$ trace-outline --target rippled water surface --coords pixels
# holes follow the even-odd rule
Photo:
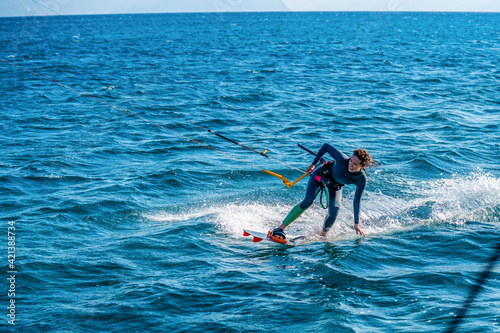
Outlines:
[[[236,13],[0,18],[1,143],[0,176],[1,216],[5,237],[10,223],[16,227],[15,298],[8,296],[8,239],[0,243],[3,254],[3,329],[13,328],[7,315],[10,299],[16,299],[15,328],[28,332],[143,332],[259,332],[263,331],[334,332],[445,331],[456,319],[483,271],[490,272],[457,328],[459,332],[500,332],[500,267],[490,261],[499,240],[500,203],[499,14],[358,13]],[[288,228],[290,233],[308,235],[311,240],[294,248],[252,241],[241,234],[243,228],[265,231],[278,225],[291,208],[304,197],[306,179],[288,190],[280,180],[261,171],[265,168],[294,181],[301,172],[209,133],[205,128],[259,151],[267,150],[270,157],[304,171],[314,157],[298,147],[299,143],[315,151],[326,141],[348,154],[359,147],[368,149],[381,165],[372,172],[362,200],[361,221],[367,237],[356,236],[352,228],[353,186],[345,187],[341,213],[325,241],[318,238],[325,212],[317,203]]]

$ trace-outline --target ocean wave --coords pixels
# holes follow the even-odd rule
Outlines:
[[[451,225],[463,226],[470,221],[480,221],[484,223],[495,223],[499,222],[500,199],[499,194],[500,180],[487,173],[479,171],[465,176],[461,175],[431,181],[407,183],[409,197],[396,197],[385,194],[379,190],[372,192],[366,191],[362,204],[361,216],[364,231],[370,236],[388,234],[396,232],[406,232],[431,223],[445,223]],[[242,229],[265,231],[278,226],[292,207],[286,204],[275,203],[269,204],[257,199],[257,201],[238,203],[204,202],[201,207],[182,209],[177,213],[163,212],[143,215],[148,220],[168,223],[182,221],[202,220],[214,224],[220,232],[227,234],[233,238],[242,238]],[[304,234],[310,237],[319,234],[326,211],[322,209],[316,204],[308,210],[288,228],[291,234]],[[337,220],[328,237],[329,242],[357,238],[352,228],[352,192],[342,201],[342,208]]]
[[[0,42],[11,63],[101,99],[161,126],[156,126],[2,61],[3,79],[0,183],[4,219],[16,224],[20,330],[32,331],[140,331],[146,327],[154,331],[268,331],[271,326],[290,331],[367,331],[371,332],[444,330],[484,269],[498,240],[500,208],[497,152],[498,146],[498,84],[496,74],[498,15],[463,13],[245,13],[60,16],[0,19]],[[326,239],[318,238],[326,211],[317,203],[286,229],[290,235],[307,235],[310,241],[292,248],[265,242],[256,244],[242,234],[243,228],[265,231],[278,226],[291,208],[303,199],[306,180],[290,189],[260,169],[272,170],[294,180],[301,174],[195,127],[198,123],[304,170],[314,157],[297,147],[297,142],[317,151],[326,141],[348,154],[356,147],[366,147],[381,164],[371,175],[361,203],[361,223],[367,237],[356,235],[353,229],[353,186],[346,186],[338,219]],[[495,329],[498,304],[497,270],[483,286],[480,307],[472,306],[462,330]],[[186,136],[239,158],[234,159],[182,137]]]

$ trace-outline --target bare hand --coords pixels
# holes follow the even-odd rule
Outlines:
[[[306,171],[307,174],[311,174],[315,169],[315,165],[313,164],[309,166]]]
[[[356,234],[361,234],[359,235],[365,236],[365,233],[360,229],[359,224],[354,224],[354,228],[356,232]]]

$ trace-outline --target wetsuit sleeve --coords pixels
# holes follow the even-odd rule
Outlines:
[[[356,190],[353,203],[354,218],[354,222],[355,224],[359,224],[359,217],[361,197],[367,182],[366,176],[362,176],[357,179],[356,180],[355,184],[356,186]]]
[[[326,152],[338,162],[342,161],[342,160],[347,158],[344,154],[332,146],[328,144],[325,143],[318,152],[312,164],[317,164],[319,160]]]

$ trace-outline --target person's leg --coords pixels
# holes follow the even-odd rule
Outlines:
[[[329,203],[328,212],[325,218],[322,232],[320,236],[326,236],[326,235],[334,223],[337,217],[340,207],[342,196],[342,187],[338,188],[329,188],[329,194],[330,198]]]
[[[279,229],[284,229],[291,223],[295,220],[308,208],[312,205],[321,188],[320,183],[313,178],[312,176],[309,180],[306,192],[305,199],[301,203],[294,206],[287,216],[285,218],[282,223],[279,227]]]

